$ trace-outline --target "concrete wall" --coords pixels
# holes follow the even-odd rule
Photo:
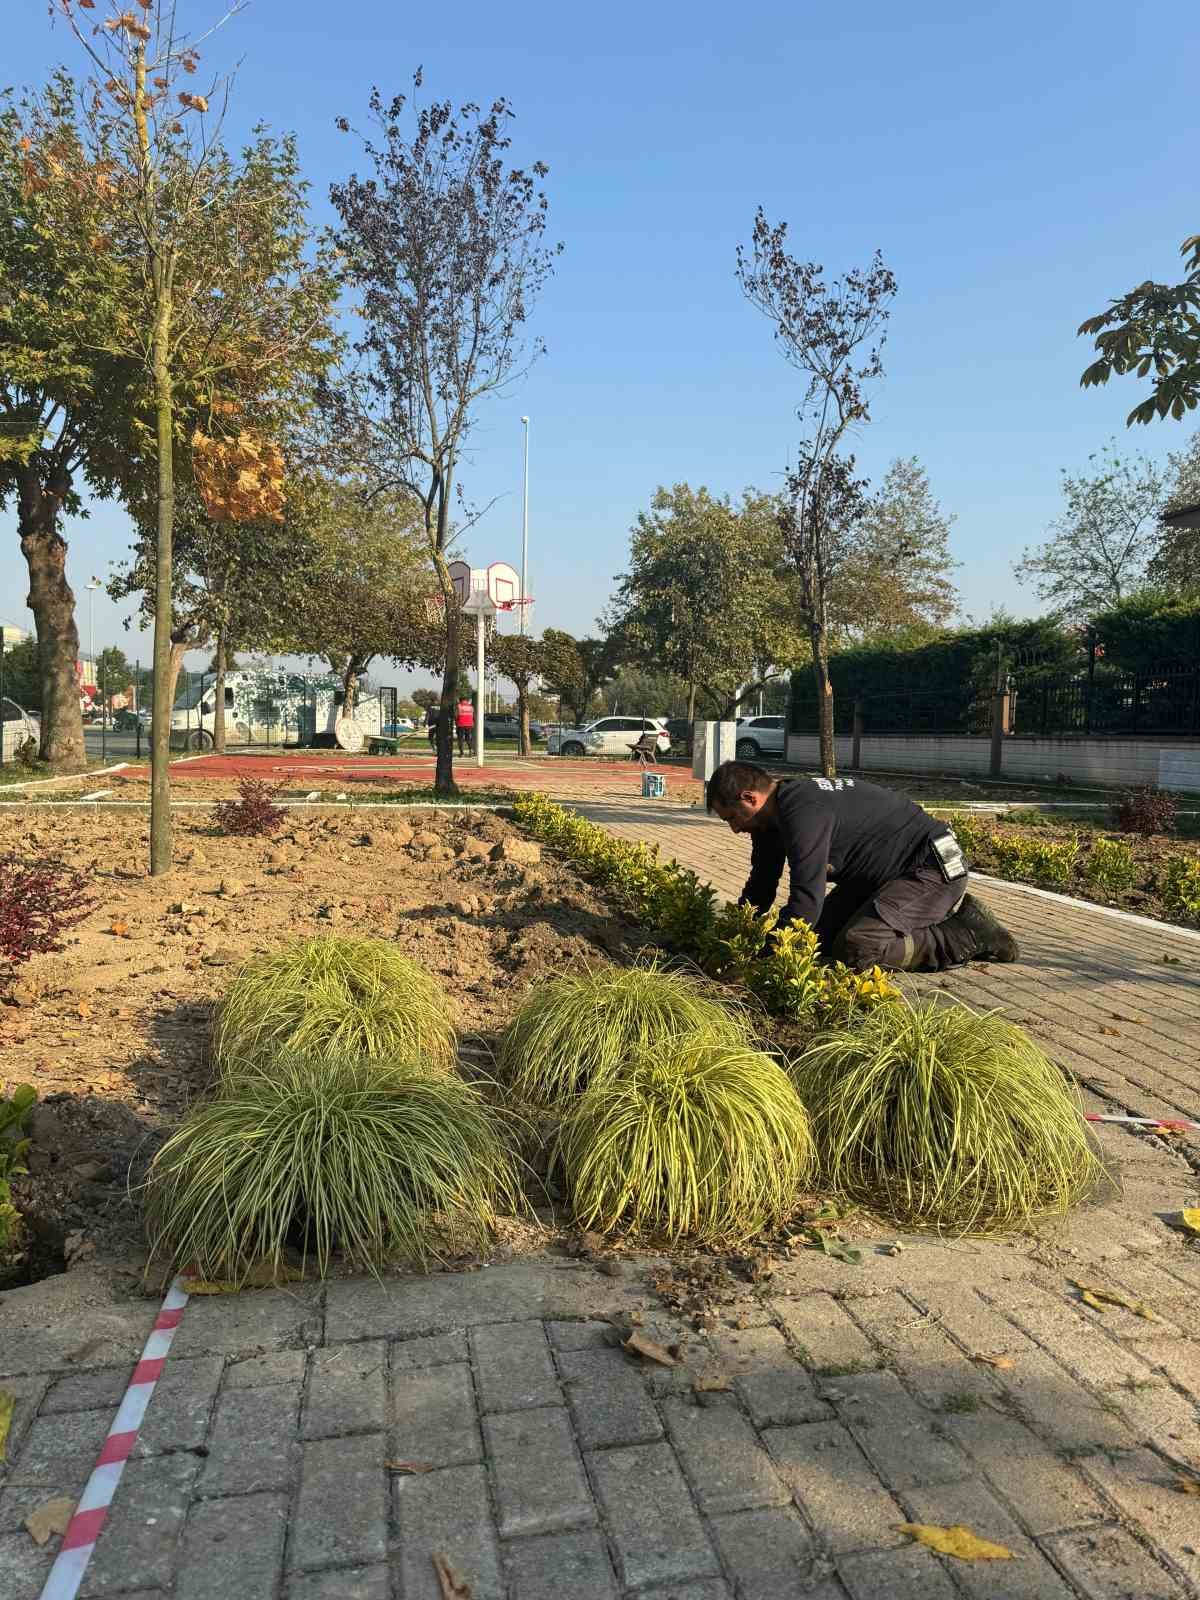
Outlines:
[[[1200,794],[1200,741],[1175,741],[1168,745],[1151,740],[1069,738],[1010,736],[1004,741],[1002,777],[1053,782],[1061,774],[1075,782],[1117,787],[1147,784]],[[991,741],[984,737],[916,735],[864,735],[861,742],[862,771],[884,770],[988,776]],[[816,735],[787,735],[787,760],[806,766],[816,766],[820,755]],[[848,768],[852,757],[852,739],[842,736],[835,741],[838,766]]]

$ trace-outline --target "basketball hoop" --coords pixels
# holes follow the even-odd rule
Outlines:
[[[533,604],[533,597],[515,598],[497,601],[497,610],[503,612],[522,611],[529,607]]]

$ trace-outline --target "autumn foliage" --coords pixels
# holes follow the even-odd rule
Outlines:
[[[241,779],[238,785],[238,799],[219,802],[214,809],[215,819],[222,831],[229,834],[254,837],[275,834],[285,821],[285,812],[273,802],[282,785],[272,786],[257,778],[247,776]]]
[[[253,432],[243,431],[230,438],[211,437],[197,429],[192,435],[192,455],[195,478],[208,516],[215,521],[241,523],[260,521],[282,522],[284,516],[283,455],[276,445]]]

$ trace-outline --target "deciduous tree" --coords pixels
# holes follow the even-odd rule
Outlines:
[[[611,637],[577,639],[562,630],[546,628],[542,634],[543,660],[542,673],[548,691],[568,707],[577,724],[585,720],[599,691],[614,675],[618,656],[616,640]]]
[[[1107,310],[1084,321],[1077,332],[1092,337],[1100,357],[1087,368],[1080,379],[1082,387],[1105,384],[1113,373],[1152,378],[1152,393],[1129,413],[1127,425],[1170,416],[1178,420],[1200,403],[1200,233],[1184,240],[1180,248],[1187,272],[1180,284],[1168,285],[1148,280],[1111,303]]]
[[[165,872],[171,863],[168,763],[172,658],[172,550],[175,514],[175,454],[182,439],[190,442],[197,481],[212,515],[229,521],[280,517],[282,461],[273,442],[281,412],[289,414],[301,373],[311,378],[324,366],[335,287],[325,255],[310,253],[305,196],[293,141],[277,141],[260,132],[236,162],[220,143],[220,113],[229,92],[228,80],[214,79],[200,92],[196,38],[184,29],[182,0],[138,0],[135,10],[107,0],[54,0],[96,70],[86,100],[90,149],[104,151],[120,249],[131,287],[124,303],[123,347],[134,356],[140,377],[142,497],[154,505],[154,721],[152,735],[151,872]],[[235,0],[216,26],[242,8]]]
[[[1161,470],[1143,456],[1125,458],[1117,454],[1115,443],[1089,457],[1089,470],[1078,475],[1062,472],[1063,514],[1051,525],[1051,538],[1040,546],[1028,548],[1014,567],[1014,574],[1062,613],[1079,620],[1119,604],[1126,595],[1143,586],[1159,538],[1159,519],[1166,497],[1166,480]]]
[[[957,564],[949,551],[949,534],[954,519],[944,514],[932,494],[927,474],[916,457],[894,460],[875,494],[869,498],[849,548],[831,573],[830,623],[840,642],[870,640],[882,643],[901,633],[912,639],[919,630],[934,630],[948,625],[958,609],[958,594],[950,575]]]
[[[737,273],[745,296],[771,321],[783,357],[802,374],[805,386],[797,411],[803,430],[796,469],[788,475],[787,503],[780,517],[786,552],[798,579],[799,614],[809,636],[817,695],[821,766],[829,778],[835,771],[832,687],[828,671],[831,583],[868,504],[865,482],[855,477],[853,456],[843,454],[846,434],[870,420],[865,385],[883,375],[881,351],[896,281],[878,251],[867,269],[854,269],[827,283],[819,263],[798,261],[787,249],[787,223],[769,224],[761,207],[756,214],[750,248],[737,247]]]
[[[419,107],[401,95],[388,101],[376,90],[369,101],[378,136],[363,143],[373,171],[332,186],[331,197],[342,223],[338,238],[359,296],[364,332],[355,345],[356,366],[330,400],[343,432],[359,444],[362,464],[381,486],[411,491],[420,507],[428,555],[445,608],[444,674],[437,748],[436,788],[454,793],[451,712],[459,670],[459,624],[448,564],[453,539],[464,450],[482,403],[509,384],[541,347],[526,340],[526,318],[553,265],[546,243],[547,200],[540,187],[548,168],[509,166],[511,105],[501,97],[485,110],[470,102],[455,110],[449,100]]]
[[[531,748],[529,725],[529,696],[531,685],[541,677],[545,666],[545,652],[541,641],[526,635],[494,636],[491,642],[491,659],[501,675],[512,682],[517,691],[518,751],[521,756],[529,756]]]

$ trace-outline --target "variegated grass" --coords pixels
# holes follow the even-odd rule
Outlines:
[[[224,1077],[234,1064],[269,1067],[274,1055],[286,1050],[306,1056],[404,1059],[413,1067],[441,1073],[454,1066],[456,1038],[449,999],[434,979],[388,940],[327,936],[288,943],[247,962],[236,974],[219,1009],[214,1038],[215,1055]]]
[[[679,1039],[696,1035],[709,1044],[746,1045],[753,1035],[753,1018],[745,1008],[714,997],[713,986],[690,974],[649,964],[625,968],[608,966],[534,986],[504,1035],[498,1059],[498,1074],[517,1100],[542,1109],[567,1109],[582,1092],[603,1083],[645,1052],[670,1051]]]
[[[682,1241],[735,1243],[781,1222],[793,1209],[816,1163],[808,1117],[784,1071],[772,1057],[741,1040],[715,1040],[694,1036],[663,1040],[592,1084],[568,1111],[559,1130],[553,1161],[562,1173],[576,1222],[583,1228],[605,1232],[621,1228],[668,1243]]]
[[[288,1054],[274,1059],[266,1070],[238,1070],[218,1097],[195,1106],[155,1156],[147,1179],[149,1232],[153,1249],[210,1277],[238,1279],[264,1258],[278,1272],[288,1244],[296,1244],[324,1275],[336,1248],[355,1264],[375,1269],[395,1256],[425,1264],[442,1254],[447,1236],[466,1249],[486,1246],[496,1208],[513,1210],[519,1197],[516,1167],[505,1131],[481,1093],[454,1075],[433,1077],[403,1062],[340,1056]]]
[[[867,1014],[855,1027],[817,1040],[792,1065],[793,1082],[812,1117],[824,1188],[899,1223],[957,1234],[1010,1229],[1067,1209],[1096,1189],[1105,1174],[1082,1119],[1079,1098],[1060,1071],[1026,1032],[994,1014],[980,1014],[961,1004],[926,1000],[898,1004]]]

